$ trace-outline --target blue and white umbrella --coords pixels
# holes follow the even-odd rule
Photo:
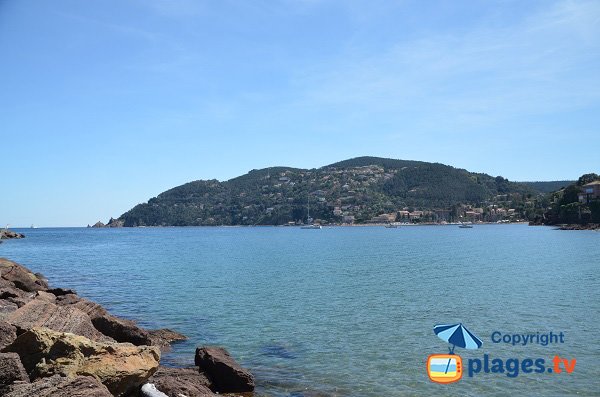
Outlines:
[[[459,324],[447,325],[435,325],[433,329],[435,334],[441,339],[453,345],[450,351],[452,355],[456,346],[467,349],[477,349],[482,346],[482,341],[465,327],[460,322]]]

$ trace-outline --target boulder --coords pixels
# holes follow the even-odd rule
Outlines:
[[[95,328],[103,334],[119,342],[127,342],[138,346],[143,345],[153,345],[153,341],[149,333],[145,330],[139,327],[132,320],[121,319],[111,315],[99,304],[70,293],[57,297],[57,304],[61,306],[73,307],[87,314],[90,318]]]
[[[17,335],[16,331],[17,331],[16,327],[4,321],[0,320],[0,350],[10,344],[16,339]]]
[[[75,291],[71,289],[59,288],[51,288],[53,289],[48,289],[47,292],[51,293],[56,296],[61,296],[69,294],[77,295]]]
[[[196,348],[195,363],[208,377],[211,382],[211,387],[214,392],[225,393],[250,392],[254,390],[255,385],[253,375],[248,371],[241,367],[229,354],[224,348],[211,346]]]
[[[25,291],[32,292],[40,290],[46,290],[48,287],[47,281],[43,278],[31,272],[24,267],[12,261],[0,257],[0,277],[5,280],[13,282],[16,287]]]
[[[158,370],[148,381],[155,385],[158,390],[170,397],[179,397],[179,395],[184,395],[190,397],[206,397],[215,395],[210,388],[210,382],[204,374],[198,372],[198,368],[173,368],[160,366]]]
[[[160,352],[157,347],[147,346],[139,347],[126,343],[107,343],[95,342],[82,336],[62,332],[58,332],[45,328],[34,328],[17,337],[15,341],[3,351],[18,353],[24,366],[31,378],[44,377],[59,375],[70,377],[76,377],[82,375],[90,375],[101,381],[114,396],[123,396],[139,388],[157,370],[160,357]]]
[[[10,300],[2,299],[0,299],[0,321],[5,319],[12,313],[18,309],[18,305]]]
[[[92,376],[80,376],[73,378],[68,378],[57,375],[51,377],[39,379],[37,382],[14,385],[8,388],[3,395],[5,397],[83,397],[112,397],[112,395],[106,387],[102,383]]]
[[[126,342],[131,343],[137,346],[145,345],[149,346],[153,345],[153,342],[148,331],[138,327],[134,321],[118,318],[106,313],[105,315],[93,317],[92,322],[96,329],[102,333],[112,338],[118,342]]]
[[[95,328],[90,319],[86,314],[77,308],[66,306],[60,306],[42,299],[34,299],[22,307],[11,313],[6,316],[5,321],[17,327],[21,332],[35,327],[44,327],[61,332],[67,332],[83,336],[96,341],[110,341],[111,339],[102,334]]]
[[[38,291],[37,293],[36,291],[35,299],[44,300],[48,302],[55,303],[56,301],[56,297],[54,294],[44,291]]]
[[[15,382],[22,382],[29,383],[29,378],[21,362],[18,354],[14,353],[0,353],[0,392],[7,387],[11,385]]]
[[[179,341],[187,340],[187,337],[184,335],[169,329],[160,329],[156,330],[149,330],[148,333],[150,336],[152,343],[150,344],[164,348],[169,347],[171,343]]]

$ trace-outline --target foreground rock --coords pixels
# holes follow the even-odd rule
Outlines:
[[[73,378],[67,378],[56,375],[51,377],[41,379],[33,383],[17,384],[10,387],[5,390],[4,397],[30,397],[34,396],[39,397],[112,397],[112,395],[106,387],[95,378],[90,376],[80,376]]]
[[[199,372],[197,368],[171,368],[161,366],[158,370],[147,382],[154,384],[157,390],[165,394],[170,397],[179,397],[181,394],[189,397],[208,397],[216,395],[210,389],[211,383],[205,375]],[[146,394],[150,397],[152,394],[149,392]]]
[[[0,230],[0,240],[5,239],[20,239],[25,237],[25,235],[20,233],[15,232],[7,229],[4,229]]]
[[[254,390],[255,385],[253,375],[248,371],[240,366],[229,354],[226,350],[220,347],[201,347],[196,349],[195,362],[199,369],[205,373],[210,381],[212,390],[216,392],[223,393],[250,392]]]
[[[137,346],[145,345],[149,346],[154,345],[153,339],[148,331],[136,325],[134,321],[119,318],[111,315],[100,305],[71,293],[66,293],[57,297],[57,304],[61,306],[72,307],[81,311],[87,315],[96,329],[103,334],[119,342],[124,342],[131,343]]]
[[[16,339],[17,335],[16,333],[17,329],[12,325],[4,321],[0,321],[0,350],[4,348],[10,344]]]
[[[29,379],[17,353],[0,353],[0,396],[4,389],[16,382],[29,383]]]
[[[45,299],[50,298],[45,297],[32,300],[6,317],[5,321],[13,325],[22,332],[37,327],[45,327],[58,332],[67,332],[83,336],[94,341],[112,341],[96,329],[87,315],[79,309],[72,307],[59,306]]]
[[[13,283],[18,288],[27,292],[33,292],[41,290],[46,290],[48,287],[47,281],[38,275],[34,274],[24,267],[14,262],[0,257],[0,277],[5,280]]]
[[[113,395],[122,396],[136,390],[157,370],[160,357],[159,348],[147,346],[138,347],[125,343],[102,343],[92,341],[82,336],[54,331],[46,328],[34,328],[18,336],[13,343],[5,348],[4,352],[14,352],[18,354],[31,379],[49,377],[53,375],[59,375],[72,378],[82,375],[94,377],[104,384]]]

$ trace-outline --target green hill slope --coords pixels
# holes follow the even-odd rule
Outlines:
[[[339,162],[311,170],[286,167],[274,167],[251,171],[244,175],[222,182],[215,180],[195,181],[170,189],[124,213],[119,219],[127,226],[242,225],[254,225],[261,224],[274,225],[307,220],[307,202],[310,197],[311,217],[327,222],[341,222],[344,216],[353,216],[356,222],[364,222],[379,214],[397,211],[405,208],[426,210],[451,208],[458,205],[484,206],[492,202],[517,198],[524,200],[538,194],[533,187],[480,173],[473,173],[442,164],[371,157],[360,157]]]

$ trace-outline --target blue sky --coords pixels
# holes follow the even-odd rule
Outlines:
[[[109,219],[169,188],[195,179],[228,179],[256,168],[277,165],[311,168],[362,155],[433,161],[516,180],[572,179],[600,168],[600,1],[493,1],[215,0],[21,1],[0,0],[0,144],[3,168],[0,178],[0,223],[14,225],[77,226]]]

